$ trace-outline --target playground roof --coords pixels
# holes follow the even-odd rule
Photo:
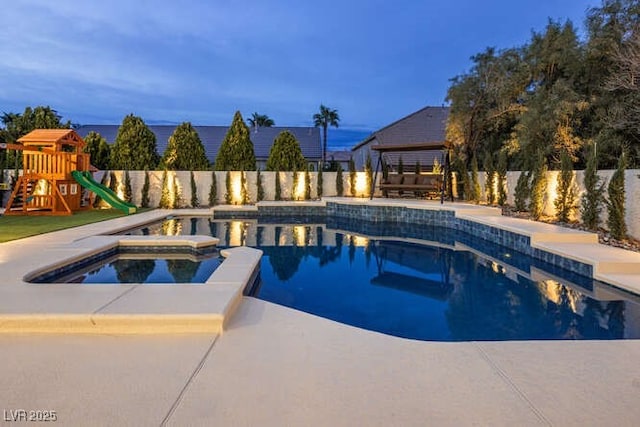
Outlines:
[[[19,142],[26,146],[35,145],[41,146],[64,145],[83,146],[84,142],[80,136],[72,129],[37,129],[18,139]]]

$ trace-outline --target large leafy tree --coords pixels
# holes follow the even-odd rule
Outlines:
[[[253,144],[250,138],[250,131],[244,121],[240,112],[236,111],[233,120],[221,145],[217,154],[214,167],[215,170],[242,170],[247,171],[252,170],[256,170],[256,162]]]
[[[267,115],[261,114],[254,112],[251,117],[247,120],[250,126],[251,127],[257,130],[257,128],[262,127],[270,127],[275,126],[274,120]]]
[[[141,118],[129,113],[123,120],[122,124],[119,128],[115,143],[112,147],[111,151],[110,166],[113,169],[134,170],[155,169],[158,163],[159,159],[156,146],[156,136],[148,127]]]
[[[92,165],[101,170],[105,170],[109,168],[110,148],[105,138],[95,131],[90,131],[84,139],[85,143],[84,151],[90,154]]]
[[[161,160],[161,166],[170,170],[205,170],[209,169],[209,160],[207,159],[204,147],[198,134],[194,127],[188,122],[184,122],[177,127],[169,138],[167,147]]]
[[[323,131],[323,152],[322,159],[323,167],[326,161],[327,143],[327,137],[328,127],[330,126],[338,128],[340,119],[337,110],[329,108],[322,104],[321,104],[319,108],[319,112],[313,115],[314,125],[316,127],[322,127]]]
[[[280,133],[275,139],[270,151],[266,166],[267,170],[274,171],[301,171],[306,169],[306,162],[302,152],[298,141],[292,133],[285,130]]]
[[[15,143],[19,138],[36,129],[48,129],[71,128],[71,121],[63,122],[61,117],[55,110],[48,106],[38,106],[34,108],[26,107],[23,113],[3,113],[0,119],[3,123],[3,127],[0,131],[0,142]],[[12,152],[5,154],[3,152],[1,161],[3,165],[19,167],[22,156],[20,153]]]
[[[577,160],[576,154],[581,150],[584,143],[580,133],[581,125],[581,112],[587,109],[588,103],[581,94],[577,76],[582,59],[582,50],[574,26],[568,21],[563,24],[550,21],[543,33],[534,33],[527,51],[527,61],[530,65],[532,76],[525,100],[527,108],[520,118],[517,132],[521,150],[521,158],[531,159],[541,152],[554,166],[559,164],[562,151],[568,153],[573,161]]]
[[[524,110],[522,95],[528,83],[529,73],[528,67],[523,58],[524,54],[521,49],[508,49],[500,52],[488,47],[485,51],[471,58],[474,64],[469,73],[453,77],[446,99],[452,104],[446,130],[448,140],[454,144],[455,160],[461,172],[469,170],[474,155],[483,156],[484,153],[493,153],[510,140],[517,120]],[[479,161],[484,164],[484,159],[480,156]]]
[[[591,101],[587,124],[589,135],[594,138],[598,145],[598,164],[602,167],[615,167],[623,146],[629,144],[630,152],[629,161],[631,166],[635,165],[639,154],[640,132],[634,117],[634,111],[638,112],[637,83],[631,88],[625,86],[624,81],[630,82],[629,66],[634,62],[634,51],[638,41],[638,33],[640,26],[640,2],[636,0],[603,0],[601,6],[588,9],[586,24],[589,37],[586,46],[584,69],[585,92]]]

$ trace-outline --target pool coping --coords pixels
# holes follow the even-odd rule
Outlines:
[[[408,210],[448,211],[454,217],[514,233],[531,239],[531,248],[545,251],[592,265],[595,279],[604,281],[626,292],[640,296],[640,276],[635,269],[640,263],[640,254],[591,242],[589,233],[526,220],[514,219],[502,220],[498,209],[458,203],[419,202],[402,200],[375,200],[369,204],[365,199],[328,198],[317,202],[282,202],[260,203],[254,206],[218,206],[206,209],[158,210],[0,244],[0,264],[6,277],[0,284],[0,333],[111,333],[134,334],[167,333],[221,333],[240,302],[243,290],[259,273],[261,251],[244,246],[220,251],[226,259],[205,284],[170,286],[129,285],[27,284],[23,279],[28,274],[87,254],[113,244],[143,242],[162,245],[161,241],[183,241],[187,245],[210,244],[212,237],[200,236],[178,236],[160,239],[155,236],[117,236],[104,234],[138,227],[172,215],[216,217],[216,212],[257,212],[264,206],[327,208],[330,204],[359,206],[396,207]],[[616,270],[615,256],[623,257],[632,270],[620,272]],[[605,251],[613,260],[603,264],[597,257],[599,251]],[[55,262],[43,263],[47,255],[62,257]],[[31,259],[33,249],[43,253],[39,260]],[[552,235],[555,228],[561,237]]]

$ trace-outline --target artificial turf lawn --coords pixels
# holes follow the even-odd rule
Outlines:
[[[72,215],[64,216],[58,216],[42,215],[30,216],[14,215],[8,216],[4,215],[0,216],[0,243],[8,241],[41,234],[49,232],[78,226],[120,217],[126,215],[119,210],[113,209],[98,209],[94,210],[77,212]]]

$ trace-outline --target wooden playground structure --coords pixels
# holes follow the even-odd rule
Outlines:
[[[6,206],[5,215],[70,215],[75,211],[91,208],[90,201],[83,201],[83,188],[72,176],[72,171],[90,171],[90,154],[82,152],[85,145],[84,141],[73,129],[37,129],[18,139],[19,144],[1,144],[0,149],[9,149],[23,151],[23,173],[18,179]]]

